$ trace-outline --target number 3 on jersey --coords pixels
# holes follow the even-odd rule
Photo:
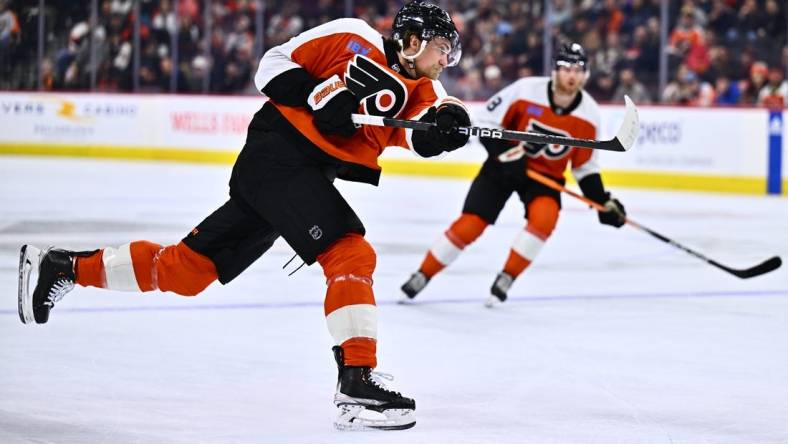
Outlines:
[[[404,84],[392,74],[373,61],[361,55],[356,55],[348,65],[345,75],[345,83],[348,89],[358,97],[366,114],[391,118],[397,117],[407,101],[407,90]]]

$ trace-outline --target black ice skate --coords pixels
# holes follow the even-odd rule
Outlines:
[[[335,423],[335,427],[340,430],[403,430],[415,426],[415,400],[404,397],[399,393],[387,389],[377,378],[391,376],[372,372],[370,367],[361,367],[345,366],[342,347],[335,346],[333,350],[338,367],[338,382],[334,402],[339,411]]]
[[[409,279],[402,285],[401,289],[405,295],[400,300],[401,303],[406,303],[412,300],[420,292],[424,289],[429,281],[429,278],[419,270],[411,275]]]
[[[513,283],[513,277],[507,273],[501,271],[497,276],[491,288],[491,295],[484,305],[489,308],[499,305],[507,299],[507,294]]]
[[[64,295],[73,289],[75,280],[74,265],[75,257],[94,253],[92,252],[73,252],[51,247],[43,251],[30,245],[23,245],[20,254],[18,292],[18,310],[21,321],[26,324],[35,322],[41,324],[46,323],[51,309]],[[37,283],[31,294],[29,286],[31,275],[35,275]]]

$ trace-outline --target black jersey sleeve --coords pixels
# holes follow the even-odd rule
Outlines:
[[[584,196],[596,202],[604,205],[609,198],[609,194],[606,193],[599,173],[592,173],[581,179],[578,183]]]
[[[320,83],[321,79],[314,78],[303,68],[294,68],[289,70],[285,71],[273,78],[263,87],[261,91],[272,100],[283,105],[303,107],[307,106],[307,99],[311,91]]]

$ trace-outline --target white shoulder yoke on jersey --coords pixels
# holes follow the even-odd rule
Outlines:
[[[330,35],[347,33],[357,35],[382,52],[384,52],[382,35],[362,20],[354,18],[342,18],[328,22],[306,31],[292,38],[287,42],[268,50],[261,59],[255,77],[255,84],[258,91],[262,91],[265,86],[274,78],[282,73],[301,66],[292,60],[292,53],[302,45],[316,39]]]

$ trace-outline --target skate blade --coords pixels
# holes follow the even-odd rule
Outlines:
[[[342,431],[383,431],[404,430],[414,427],[416,423],[414,411],[409,409],[389,409],[379,412],[366,409],[361,405],[340,405],[338,418],[334,423],[336,429]]]
[[[406,293],[402,293],[397,301],[398,304],[403,305],[410,305],[415,303],[415,302],[414,298],[409,297]]]
[[[29,287],[30,280],[32,272],[37,269],[40,260],[41,250],[30,245],[23,245],[20,250],[20,254],[18,284],[18,311],[21,322],[25,324],[35,323],[33,309],[32,294]]]
[[[497,297],[493,295],[490,295],[486,301],[485,300],[484,306],[488,308],[494,308],[500,306],[503,302]]]

